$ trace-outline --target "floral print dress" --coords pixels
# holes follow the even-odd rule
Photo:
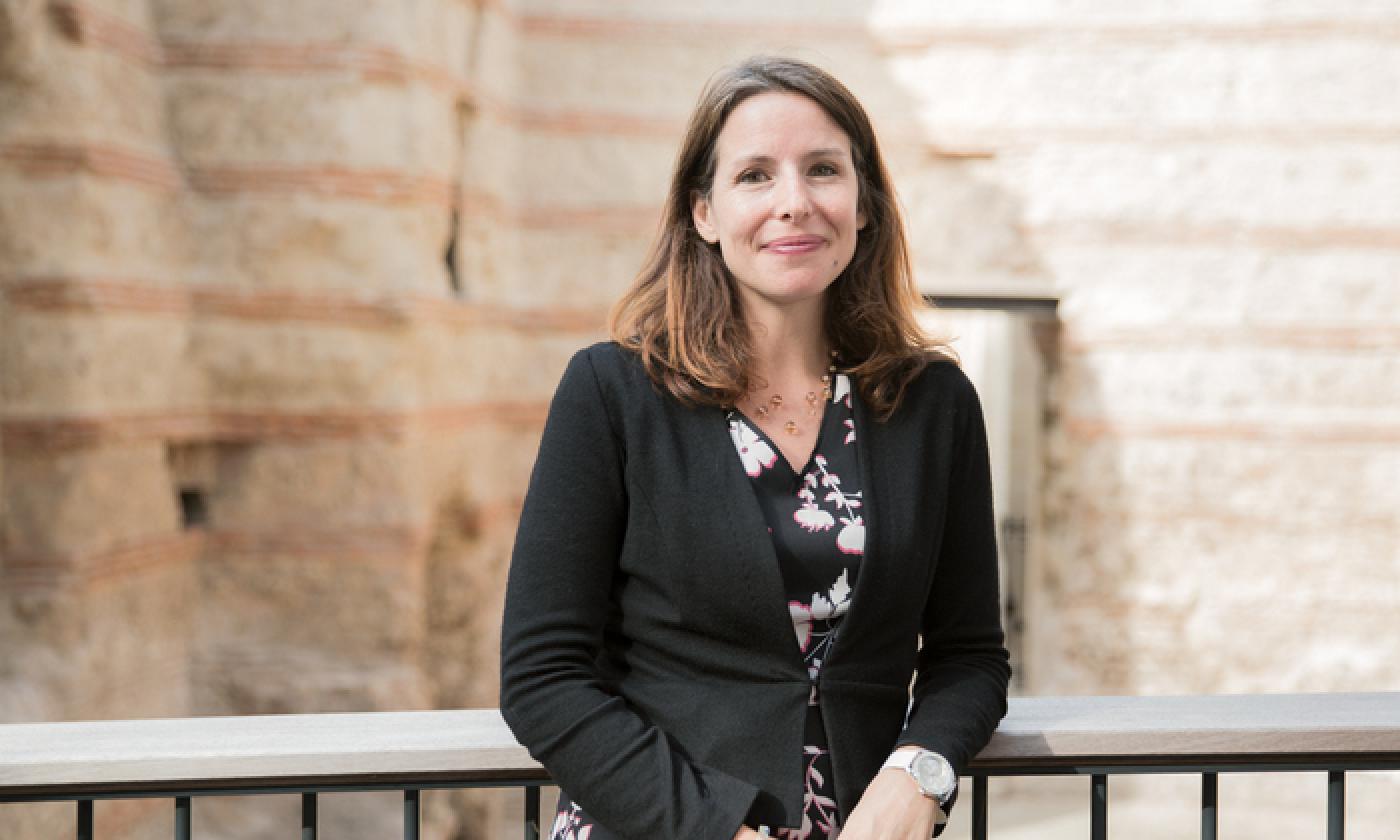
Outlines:
[[[841,373],[833,377],[831,402],[825,407],[816,444],[806,465],[796,472],[757,425],[737,410],[729,411],[726,418],[735,450],[750,479],[778,559],[797,644],[806,663],[811,681],[804,741],[804,803],[799,827],[773,827],[772,835],[787,840],[835,840],[841,823],[834,796],[835,787],[818,692],[818,676],[835,643],[841,620],[849,608],[864,547],[865,532],[850,378]],[[613,834],[596,825],[580,807],[561,794],[550,840],[604,840]]]

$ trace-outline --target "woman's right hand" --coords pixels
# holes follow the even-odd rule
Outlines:
[[[764,836],[756,830],[745,825],[740,827],[738,831],[734,836],[733,840],[763,840]]]

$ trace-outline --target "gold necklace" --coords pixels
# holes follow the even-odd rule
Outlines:
[[[820,396],[816,390],[806,391],[807,417],[815,417],[819,402],[830,401],[832,394],[832,381],[836,369],[834,361],[836,353],[832,352],[833,361],[829,367],[828,372],[821,377],[821,386]],[[783,396],[775,391],[766,402],[753,402],[756,416],[760,419],[765,419],[775,412],[782,409],[785,403]],[[794,419],[787,419],[783,426],[788,435],[798,436],[803,432]]]

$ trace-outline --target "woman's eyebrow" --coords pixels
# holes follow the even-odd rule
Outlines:
[[[774,158],[768,155],[760,154],[752,154],[736,159],[735,165],[741,167],[757,164],[768,164],[773,162]],[[808,158],[831,157],[842,157],[844,150],[832,147],[824,147],[807,151],[802,157]]]

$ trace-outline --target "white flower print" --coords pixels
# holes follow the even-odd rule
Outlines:
[[[837,535],[837,548],[845,554],[863,554],[865,539],[865,528],[862,517],[856,515],[853,519],[842,518],[843,527]]]
[[[736,417],[731,417],[729,425],[730,434],[747,474],[751,477],[759,476],[765,468],[770,468],[777,462],[777,455],[769,444],[762,439],[757,433],[741,420]]]
[[[807,502],[792,514],[795,521],[806,530],[813,533],[830,529],[835,523],[835,518],[828,512],[817,507],[815,503]]]
[[[593,824],[586,822],[579,806],[574,803],[570,803],[570,810],[558,812],[550,834],[550,840],[588,840],[593,829]]]
[[[796,494],[803,504],[794,514],[795,521],[810,532],[825,531],[834,526],[836,517],[820,508],[816,500],[816,487],[822,487],[828,489],[821,502],[833,505],[841,515],[839,519],[843,526],[837,536],[837,548],[844,554],[863,554],[865,538],[863,517],[859,515],[858,509],[862,507],[861,492],[848,493],[841,490],[841,477],[828,469],[828,461],[823,455],[816,455],[813,459],[816,468],[804,475],[802,484]]]
[[[844,374],[838,374],[835,378],[835,384],[832,401],[839,402],[846,400],[847,407],[850,407],[849,398],[851,391],[851,383],[849,377]]]
[[[831,624],[848,610],[851,596],[851,589],[848,576],[848,570],[843,569],[840,575],[827,592],[814,594],[810,604],[804,604],[798,600],[789,601],[789,609],[800,648],[804,654],[812,653],[809,649],[814,633],[814,622],[825,622],[817,633],[824,641],[832,631]]]

